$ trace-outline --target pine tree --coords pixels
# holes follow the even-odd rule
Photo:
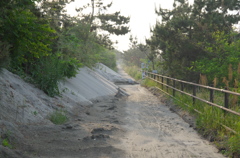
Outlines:
[[[195,0],[193,5],[190,5],[187,0],[175,0],[173,6],[173,10],[167,10],[162,8],[156,9],[156,14],[162,18],[162,21],[157,23],[151,30],[152,32],[152,37],[148,41],[152,48],[162,51],[161,55],[164,60],[165,69],[167,69],[170,76],[174,76],[179,78],[193,81],[197,81],[199,75],[191,70],[192,64],[195,61],[204,57],[208,55],[208,52],[199,43],[203,43],[214,44],[214,40],[211,35],[217,31],[223,31],[227,33],[231,32],[233,30],[232,26],[239,21],[239,15],[235,13],[231,14],[228,14],[229,11],[233,11],[239,9],[240,2],[236,0],[226,0],[224,1],[220,0],[216,1],[208,0]]]

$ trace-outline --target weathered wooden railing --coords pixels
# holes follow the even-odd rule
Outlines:
[[[148,78],[160,84],[161,84],[161,88],[157,87],[159,90],[173,97],[175,97],[176,90],[177,91],[188,96],[192,97],[193,101],[193,105],[195,104],[196,100],[196,99],[213,106],[221,109],[225,111],[223,112],[228,112],[235,115],[240,116],[240,112],[235,111],[230,109],[229,106],[229,96],[230,94],[238,96],[240,96],[240,93],[233,92],[226,89],[220,89],[208,86],[206,86],[194,83],[176,79],[158,74],[150,72],[144,72],[147,78]],[[224,93],[224,105],[222,106],[215,103],[214,102],[214,92],[218,92],[216,91]],[[199,88],[203,88],[209,90],[209,101],[196,96],[197,90]],[[185,92],[184,89],[185,85],[186,85],[190,86],[192,90],[192,94]],[[233,132],[235,133],[237,132],[228,127],[222,124],[224,127]],[[195,109],[193,110],[199,113],[201,113],[199,110]],[[172,89],[172,94],[170,94],[169,89]],[[166,87],[166,91],[163,91],[164,86]],[[177,88],[176,83],[177,85],[177,82],[180,88]],[[170,83],[171,80],[171,85]],[[239,120],[240,122],[240,117]]]

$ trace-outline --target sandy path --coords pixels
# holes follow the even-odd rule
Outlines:
[[[169,108],[161,103],[157,97],[152,94],[144,88],[139,85],[121,85],[130,95],[125,102],[125,106],[126,116],[122,119],[125,125],[123,127],[127,131],[118,147],[126,152],[126,158],[194,158],[221,158],[225,156],[217,152],[218,150],[214,147],[207,141],[201,138],[194,129],[189,127],[189,125],[176,114],[169,110]],[[125,77],[129,77],[122,69],[120,65],[118,65],[120,74]]]
[[[121,120],[126,124],[122,127],[127,131],[123,138],[122,137],[121,143],[117,147],[125,151],[126,153],[126,158],[194,158],[219,158],[223,157],[221,154],[217,153],[217,149],[210,145],[207,141],[202,139],[196,132],[193,128],[190,128],[188,124],[181,119],[178,115],[170,111],[168,107],[160,103],[159,99],[153,95],[144,88],[137,85],[122,85],[121,87],[125,89],[130,95],[125,103],[126,117]]]
[[[42,125],[22,126],[21,129],[25,139],[23,144],[19,149],[21,157],[28,158],[116,158],[201,158],[223,158],[221,154],[217,153],[217,149],[210,145],[207,141],[202,139],[193,129],[176,114],[170,111],[168,107],[161,103],[157,97],[152,94],[147,90],[139,85],[119,85],[123,88],[131,95],[125,98],[110,98],[99,102],[95,102],[92,106],[80,106],[74,110],[71,119],[67,124],[61,125]],[[124,72],[120,71],[121,75],[126,76]]]

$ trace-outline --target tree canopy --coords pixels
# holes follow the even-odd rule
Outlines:
[[[217,32],[221,32],[225,34],[229,34],[234,31],[233,25],[239,22],[240,17],[237,11],[240,6],[240,2],[236,0],[213,1],[211,0],[195,0],[192,6],[190,5],[187,0],[174,0],[173,9],[169,10],[161,8],[156,8],[156,14],[161,17],[162,20],[160,21],[151,29],[152,35],[147,41],[151,48],[157,52],[161,51],[162,62],[162,66],[170,76],[191,81],[197,82],[199,78],[199,73],[205,73],[199,67],[201,62],[195,62],[205,60],[207,57],[210,61],[213,57],[212,52],[207,49],[208,48],[215,45],[217,41],[214,36]],[[237,38],[227,38],[227,44],[231,44]],[[240,59],[236,55],[235,58]],[[227,53],[226,51],[221,53]]]
[[[43,0],[2,0],[0,3],[0,45],[0,66],[5,67],[34,83],[52,97],[53,96],[60,93],[58,86],[58,82],[66,77],[71,77],[75,76],[79,68],[83,66],[92,66],[98,62],[104,62],[109,65],[114,67],[115,54],[108,49],[113,49],[113,42],[109,39],[109,34],[123,35],[129,32],[128,24],[129,18],[121,15],[120,12],[112,13],[106,12],[113,4],[105,4],[100,0],[92,0],[90,5],[77,9],[79,16],[73,17],[66,14],[65,5],[75,0],[57,0],[53,1]],[[92,8],[92,12],[88,14],[84,14],[83,10],[87,8],[88,6]],[[111,62],[107,61],[108,58],[112,58]]]

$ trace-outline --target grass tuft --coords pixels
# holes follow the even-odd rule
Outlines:
[[[5,147],[7,147],[11,149],[13,148],[8,139],[6,138],[2,141],[2,145]]]
[[[56,111],[51,114],[50,115],[49,120],[53,123],[58,125],[66,123],[68,121],[68,117],[66,116],[66,112],[62,110],[58,110],[60,111]]]
[[[135,79],[136,80],[140,80],[142,77],[142,73],[140,72],[138,67],[136,66],[124,66],[124,68],[125,72]]]

